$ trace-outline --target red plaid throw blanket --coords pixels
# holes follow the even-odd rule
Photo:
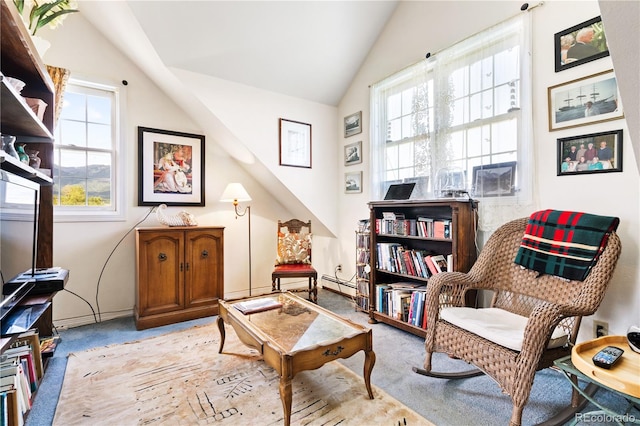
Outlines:
[[[595,215],[577,212],[550,210],[544,210],[533,213],[530,217],[519,249],[515,259],[515,263],[532,270],[573,280],[584,280],[606,246],[609,234],[617,229],[620,218]]]

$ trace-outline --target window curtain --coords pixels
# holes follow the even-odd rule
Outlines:
[[[421,162],[423,171],[429,178],[429,193],[426,198],[434,199],[442,196],[447,188],[467,190],[473,196],[473,166],[485,165],[513,161],[517,162],[516,190],[508,196],[493,195],[480,198],[478,228],[481,234],[479,240],[483,242],[499,226],[512,219],[529,215],[533,208],[533,171],[531,75],[531,15],[524,13],[470,37],[419,62],[372,86],[370,91],[371,129],[372,199],[382,199],[392,177],[384,173],[387,168],[385,150],[389,129],[385,128],[388,121],[387,100],[390,94],[405,87],[416,87],[415,91],[425,91],[417,96],[414,121],[419,122],[424,130],[422,145],[425,151],[419,155],[415,148],[414,161]],[[499,133],[516,130],[519,137],[506,143]],[[417,113],[422,104],[427,104],[424,114]],[[476,119],[484,119],[483,124],[478,127]],[[496,84],[502,78],[502,84]]]
[[[54,129],[56,126],[62,109],[63,103],[64,92],[66,88],[67,83],[70,76],[70,71],[67,69],[47,65],[47,70],[54,84],[55,95],[54,98],[55,107],[54,118]]]

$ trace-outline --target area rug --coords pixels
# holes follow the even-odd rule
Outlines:
[[[224,353],[218,354],[220,336],[217,327],[212,324],[125,344],[114,345],[70,354],[60,397],[54,419],[54,425],[249,425],[283,425],[283,411],[279,393],[279,375],[264,363],[257,352],[243,345],[231,328],[227,328]],[[373,387],[374,400],[368,398],[363,378],[335,361],[316,370],[299,373],[293,380],[292,425],[430,425],[431,423],[378,388]]]

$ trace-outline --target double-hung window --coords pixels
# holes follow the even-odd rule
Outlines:
[[[119,128],[119,92],[117,87],[77,80],[70,80],[65,90],[62,108],[55,132],[54,187],[53,201],[56,220],[103,220],[116,219],[122,215],[117,180]]]
[[[531,194],[531,139],[530,24],[528,16],[520,16],[490,28],[399,72],[371,86],[372,199],[382,199],[390,183],[417,182],[412,198],[426,199],[469,194],[473,198],[494,199],[505,196],[515,204],[527,202]]]

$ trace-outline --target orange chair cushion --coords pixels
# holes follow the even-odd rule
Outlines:
[[[309,264],[284,264],[282,265],[277,265],[273,271],[273,275],[290,276],[302,276],[317,275],[317,271]]]

